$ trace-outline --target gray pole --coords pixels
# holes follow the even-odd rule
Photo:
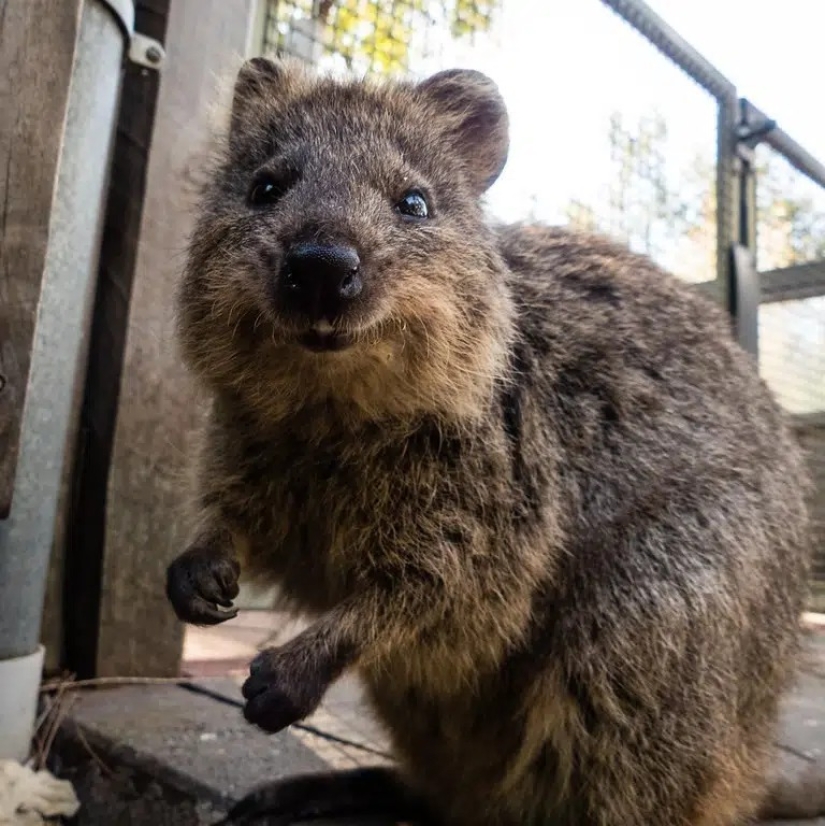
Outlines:
[[[28,752],[43,654],[39,644],[44,595],[66,449],[73,402],[85,363],[89,318],[94,293],[109,166],[121,82],[122,64],[131,34],[134,12],[131,0],[84,0],[73,67],[65,130],[53,207],[24,408],[12,507],[8,519],[0,522],[0,758],[24,759]]]

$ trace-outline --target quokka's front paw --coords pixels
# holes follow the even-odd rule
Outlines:
[[[250,664],[250,675],[242,687],[242,693],[247,702],[244,709],[244,717],[250,722],[271,733],[279,731],[311,714],[318,706],[328,685],[328,680],[323,677],[322,670],[313,668],[311,661],[298,650],[293,650],[286,646],[282,648],[273,648],[262,651]]]
[[[232,601],[239,593],[238,578],[241,570],[238,562],[224,552],[209,548],[196,546],[186,551],[172,562],[167,570],[166,594],[180,620],[197,625],[215,625],[235,617],[238,612],[232,605]]]

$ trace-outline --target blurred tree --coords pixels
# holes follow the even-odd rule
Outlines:
[[[618,113],[610,119],[608,135],[611,152],[610,181],[598,206],[571,200],[567,210],[568,223],[577,228],[600,231],[626,241],[632,248],[656,258],[663,266],[686,280],[695,282],[715,278],[716,211],[714,158],[699,153],[680,168],[668,168],[668,137],[665,121],[655,113],[627,127]],[[785,407],[796,414],[825,410],[825,385],[821,378],[825,369],[825,297],[765,305],[760,310],[760,373]],[[763,146],[757,155],[757,262],[761,272],[825,257],[825,210],[816,188],[773,151]]]
[[[782,158],[770,149],[764,148],[759,151],[757,169],[757,259],[760,270],[768,270],[819,259],[825,258],[825,212],[815,201],[813,193],[815,185],[807,181]]]
[[[626,242],[631,248],[651,256],[683,278],[694,282],[713,278],[715,262],[715,207],[713,166],[698,155],[676,176],[667,164],[668,134],[666,121],[660,113],[654,112],[641,118],[636,124],[627,125],[620,112],[610,117],[608,135],[611,164],[610,178],[602,208],[574,200],[568,205],[567,214],[570,224],[580,229],[601,231]]]
[[[611,160],[610,178],[602,208],[573,200],[567,207],[567,219],[573,227],[604,232],[627,242],[632,248],[651,256],[681,277],[693,282],[714,278],[716,233],[715,165],[712,158],[698,154],[680,169],[668,164],[668,135],[666,122],[659,113],[653,112],[631,125],[626,124],[620,113],[611,115],[608,131]],[[759,157],[757,168],[758,250],[757,258],[760,269],[766,270],[825,257],[825,210],[816,201],[810,185],[779,156],[767,149]]]

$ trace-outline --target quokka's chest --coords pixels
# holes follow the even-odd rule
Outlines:
[[[271,576],[302,591],[345,593],[359,577],[370,574],[370,567],[384,575],[399,574],[440,544],[472,542],[475,523],[507,511],[505,468],[496,453],[436,433],[420,432],[400,440],[375,443],[366,439],[324,444],[285,439],[275,444],[250,446],[235,455],[225,494],[232,519],[250,542],[248,565],[258,575]]]
[[[255,573],[290,579],[313,580],[315,588],[323,584],[335,590],[348,587],[346,583],[362,574],[364,566],[414,552],[440,531],[439,525],[465,508],[458,486],[437,456],[424,455],[416,458],[396,452],[372,451],[366,446],[363,452],[314,450],[301,453],[286,448],[257,456],[236,468],[225,491],[225,501],[233,522],[248,539],[251,566]]]

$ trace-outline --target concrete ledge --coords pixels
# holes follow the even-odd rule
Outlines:
[[[83,692],[64,723],[54,746],[50,768],[57,775],[73,782],[83,805],[73,823],[82,826],[203,826],[214,823],[232,803],[260,784],[294,774],[361,764],[384,763],[379,731],[369,726],[356,685],[343,682],[334,688],[312,721],[315,735],[296,729],[269,736],[246,724],[239,709],[240,693],[236,680],[208,681],[194,685],[199,691],[176,685],[118,687]],[[825,759],[825,634],[813,633],[799,684],[784,706],[778,772],[795,778],[819,770]],[[773,826],[825,826],[825,818],[776,822]],[[363,822],[339,821],[336,826],[369,826]],[[333,826],[337,824],[313,821],[314,826]]]
[[[287,731],[269,737],[247,725],[238,708],[178,686],[133,686],[84,692],[63,725],[53,748],[51,769],[58,775],[73,782],[83,805],[74,822],[80,826],[203,826],[214,822],[232,804],[257,785],[299,772],[323,770],[330,767]]]

